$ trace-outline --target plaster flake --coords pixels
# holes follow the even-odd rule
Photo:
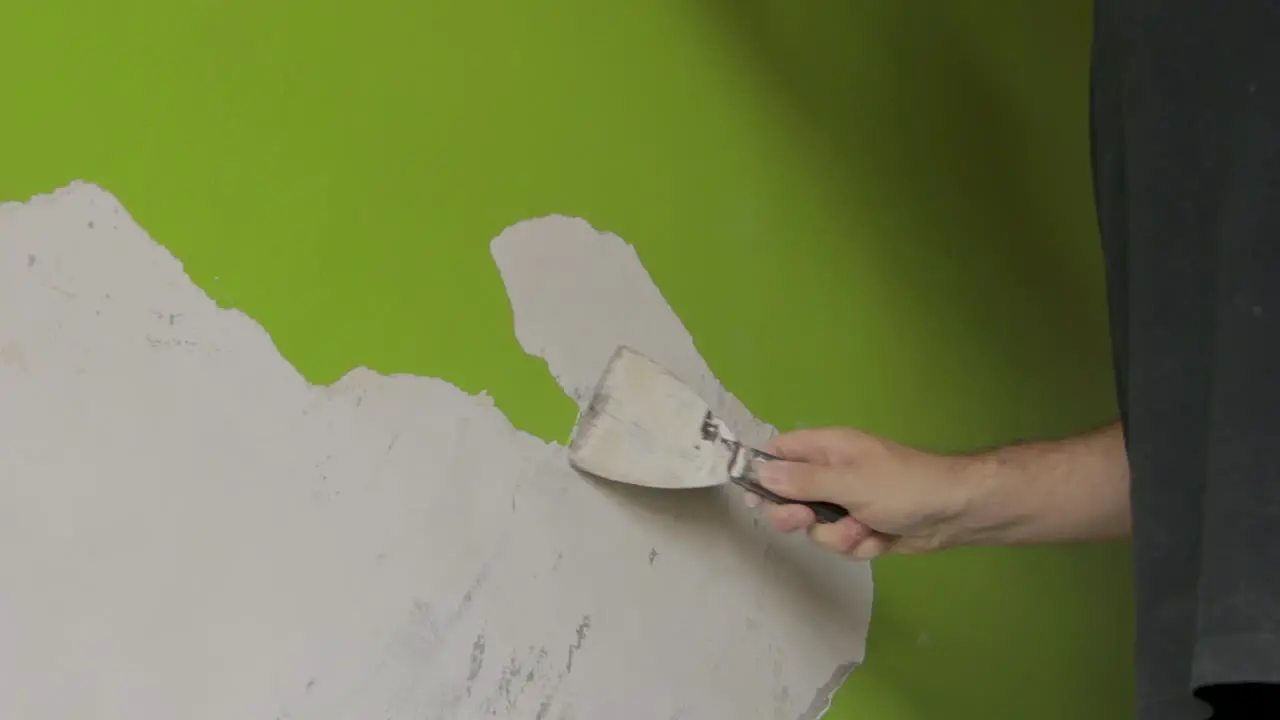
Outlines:
[[[777,537],[755,523],[735,493],[721,490],[665,493],[591,482],[567,468],[564,448],[515,430],[487,396],[471,396],[439,379],[354,370],[330,387],[311,386],[282,358],[262,328],[239,311],[219,309],[106,191],[78,183],[27,203],[0,206],[0,716],[33,720],[291,718],[334,720],[381,718],[768,719],[818,716],[837,682],[862,658],[871,600],[870,568],[820,554],[799,538]],[[592,384],[612,346],[627,341],[693,382],[744,438],[760,439],[772,432],[720,387],[628,245],[577,220],[553,217],[518,224],[493,241],[493,251],[513,302],[518,337],[576,397]]]

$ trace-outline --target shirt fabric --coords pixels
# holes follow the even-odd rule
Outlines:
[[[1095,0],[1091,123],[1096,201],[1106,261],[1117,391],[1131,465],[1136,607],[1136,699],[1138,720],[1203,720],[1234,718],[1280,719],[1280,507],[1280,2],[1257,0]]]

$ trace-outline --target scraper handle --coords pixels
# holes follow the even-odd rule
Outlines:
[[[847,516],[849,512],[843,507],[833,503],[817,501],[801,501],[783,497],[766,489],[760,484],[756,472],[756,467],[759,462],[782,459],[768,453],[752,448],[745,448],[749,455],[745,468],[740,474],[731,473],[730,478],[734,483],[766,500],[780,505],[791,504],[804,505],[813,511],[817,522],[826,524],[835,522]]]

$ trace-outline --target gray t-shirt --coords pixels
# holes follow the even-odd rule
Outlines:
[[[1196,720],[1212,718],[1280,718],[1280,458],[1280,2],[1257,0],[1096,0],[1092,122],[1096,199],[1106,258],[1117,386],[1132,468],[1136,605],[1137,717],[1141,720]]]

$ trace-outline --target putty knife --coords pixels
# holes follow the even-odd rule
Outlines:
[[[714,416],[709,406],[690,388],[663,367],[629,347],[621,346],[613,354],[588,404],[575,427],[568,454],[571,467],[609,480],[648,487],[671,489],[703,488],[730,482],[777,504],[802,504],[812,509],[819,522],[834,522],[848,514],[838,505],[822,502],[803,502],[778,496],[760,485],[756,471],[759,463],[779,458],[737,442],[723,422]]]

